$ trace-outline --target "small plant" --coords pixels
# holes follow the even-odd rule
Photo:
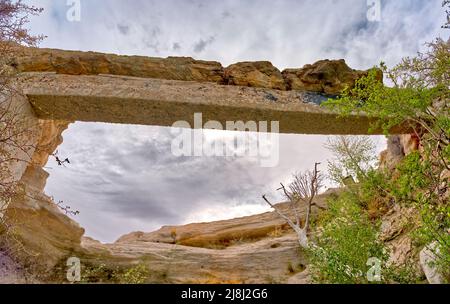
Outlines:
[[[149,277],[150,273],[147,265],[141,263],[131,268],[130,268],[123,273],[119,275],[116,275],[116,277],[120,283],[129,284],[142,284],[146,283]]]
[[[147,282],[150,276],[149,270],[146,264],[140,263],[135,266],[127,268],[116,266],[109,266],[103,263],[96,265],[87,265],[83,267],[82,271],[81,282],[79,282],[83,284],[100,283],[107,283],[130,284],[143,284]]]
[[[173,241],[171,242],[174,244],[178,243],[177,242],[177,232],[176,228],[172,228],[170,232],[170,235]]]
[[[106,264],[100,264],[98,265],[87,265],[82,268],[81,277],[81,281],[79,282],[83,284],[96,283],[109,283],[114,278],[116,270],[107,267]]]

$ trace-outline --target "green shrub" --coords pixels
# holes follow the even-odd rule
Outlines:
[[[124,273],[116,275],[117,278],[120,283],[129,284],[143,284],[147,282],[149,276],[149,272],[148,267],[144,264],[141,263],[125,271]]]
[[[367,266],[368,259],[374,257],[385,263],[387,259],[387,255],[383,244],[377,240],[378,225],[371,223],[367,215],[354,198],[353,194],[347,192],[329,203],[329,209],[321,220],[324,224],[316,241],[317,247],[312,248],[309,253],[310,262],[314,280],[321,283],[337,283],[341,284],[358,283],[369,283],[365,275],[371,266]]]
[[[401,129],[415,135],[420,145],[420,150],[410,154],[395,168],[389,168],[390,172],[381,171],[359,175],[363,177],[357,179],[362,183],[357,188],[359,197],[354,204],[367,208],[372,200],[384,201],[391,205],[414,207],[420,214],[420,224],[415,229],[416,243],[418,247],[436,243],[437,248],[435,253],[437,257],[436,266],[444,276],[450,277],[450,208],[448,196],[450,185],[448,175],[450,168],[450,103],[450,79],[447,74],[450,69],[450,43],[439,38],[427,44],[426,52],[416,54],[417,56],[404,58],[401,63],[390,69],[382,62],[379,68],[391,85],[387,86],[381,81],[376,70],[372,70],[367,76],[357,80],[353,88],[347,88],[339,98],[328,101],[323,105],[338,112],[344,118],[353,113],[362,113],[375,120],[369,131],[382,130],[388,136],[394,129]],[[345,245],[333,245],[324,244],[326,250],[330,250],[328,263],[345,262],[351,256]],[[339,237],[340,229],[349,230],[349,236],[356,242],[367,242],[369,238],[364,239],[352,234],[351,227],[340,224],[334,229],[325,226],[325,233]],[[337,265],[328,265],[330,273],[325,279],[344,281],[349,278],[336,273]],[[402,278],[391,276],[394,281],[404,281],[403,275],[409,271],[391,269],[393,273],[401,274]],[[363,230],[370,229],[356,220],[355,225],[360,225]],[[341,167],[332,172],[342,172]],[[445,0],[443,5],[449,6],[449,2]],[[356,263],[355,269],[362,265]]]
[[[128,284],[142,284],[146,283],[149,279],[150,275],[148,268],[143,262],[135,266],[127,268],[116,266],[108,266],[105,264],[87,265],[82,268],[82,274],[81,283],[105,283]]]

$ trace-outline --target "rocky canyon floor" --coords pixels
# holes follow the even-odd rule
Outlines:
[[[228,220],[204,223],[196,223],[180,226],[165,226],[151,233],[135,232],[120,237],[115,243],[103,244],[91,238],[83,236],[77,249],[59,255],[63,243],[51,241],[55,249],[45,249],[47,255],[38,256],[43,265],[48,260],[54,259],[58,251],[58,261],[47,277],[32,280],[27,277],[25,271],[4,254],[0,256],[2,265],[0,273],[0,283],[68,283],[65,277],[67,270],[67,257],[74,256],[80,258],[82,270],[82,283],[121,283],[121,279],[127,273],[133,273],[137,269],[145,269],[144,283],[310,283],[305,254],[300,249],[296,235],[283,220],[274,211],[261,214]],[[330,190],[316,198],[316,206],[312,209],[315,214],[326,205],[326,198],[336,190]],[[288,214],[292,211],[286,203],[280,203],[277,207]],[[304,206],[298,206],[299,214],[306,212]],[[52,234],[46,236],[46,242],[52,237]],[[27,233],[37,235],[35,230]]]
[[[111,270],[143,264],[148,271],[148,278],[146,282],[155,283],[310,283],[305,254],[301,251],[296,235],[281,218],[272,211],[261,214],[228,220],[205,223],[197,223],[180,226],[166,226],[151,233],[135,232],[123,236],[111,244],[104,244],[84,236],[81,243],[83,254],[81,260],[86,262],[94,273],[98,267]],[[336,190],[332,190],[317,197],[313,212],[316,213],[326,205],[326,198]],[[96,273],[93,279],[103,281],[108,279],[104,272],[100,276]],[[287,213],[292,212],[284,202],[277,207]],[[299,206],[299,213],[305,213],[304,206]]]

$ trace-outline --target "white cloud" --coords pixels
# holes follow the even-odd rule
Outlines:
[[[219,61],[225,65],[244,60],[269,60],[281,69],[287,67],[296,67],[325,58],[344,58],[355,68],[368,68],[383,60],[391,64],[397,63],[402,56],[414,54],[422,43],[444,33],[439,27],[445,22],[440,0],[421,1],[417,0],[382,0],[381,22],[369,22],[366,17],[367,7],[366,0],[284,1],[255,0],[243,1],[189,1],[183,0],[159,1],[136,0],[132,2],[117,0],[81,0],[82,8],[81,22],[70,22],[64,17],[68,8],[65,0],[30,1],[45,8],[43,16],[33,19],[32,27],[35,32],[49,35],[43,46],[163,57],[171,55],[190,56]]]

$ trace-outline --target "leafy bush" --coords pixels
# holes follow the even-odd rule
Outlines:
[[[150,276],[150,273],[148,268],[143,262],[135,266],[127,268],[123,268],[118,266],[109,266],[105,264],[87,265],[83,266],[82,271],[81,283],[107,283],[130,284],[143,284],[147,282]]]
[[[314,281],[325,283],[338,283],[342,284],[355,283],[368,283],[366,274],[370,267],[367,264],[369,258],[375,257],[384,263],[388,259],[383,244],[377,240],[378,225],[371,223],[366,214],[355,200],[353,193],[347,192],[329,203],[329,209],[321,219],[323,226],[319,234],[316,239],[317,246],[313,247],[309,253],[313,276]]]
[[[127,270],[122,274],[118,275],[115,276],[118,278],[119,283],[132,284],[145,284],[149,276],[149,272],[148,267],[144,264],[141,263]]]
[[[436,265],[442,274],[450,278],[450,208],[449,199],[450,185],[448,176],[450,171],[450,89],[450,42],[439,38],[427,44],[428,49],[414,57],[406,57],[396,66],[390,69],[382,62],[379,67],[386,77],[390,86],[387,86],[379,79],[377,69],[372,70],[369,75],[358,80],[353,88],[347,88],[340,98],[326,102],[325,106],[335,110],[343,117],[355,112],[362,113],[375,120],[370,130],[382,130],[387,136],[394,131],[410,132],[419,139],[420,150],[409,154],[394,170],[386,171],[370,172],[361,180],[359,205],[365,205],[373,199],[393,204],[415,208],[420,213],[421,221],[415,232],[417,244],[423,247],[436,242]],[[443,6],[449,7],[450,1],[444,1]],[[447,19],[450,14],[447,10]]]
[[[313,280],[320,283],[347,284],[392,283],[416,283],[419,279],[413,265],[409,263],[401,265],[394,265],[388,262],[389,256],[389,250],[378,237],[379,223],[369,220],[368,211],[361,207],[357,196],[353,193],[348,191],[329,202],[329,209],[321,218],[316,239],[316,246],[311,247],[308,253]],[[372,260],[379,264],[379,271],[372,272],[373,276],[379,274],[379,277],[369,277],[370,272],[375,270]]]

